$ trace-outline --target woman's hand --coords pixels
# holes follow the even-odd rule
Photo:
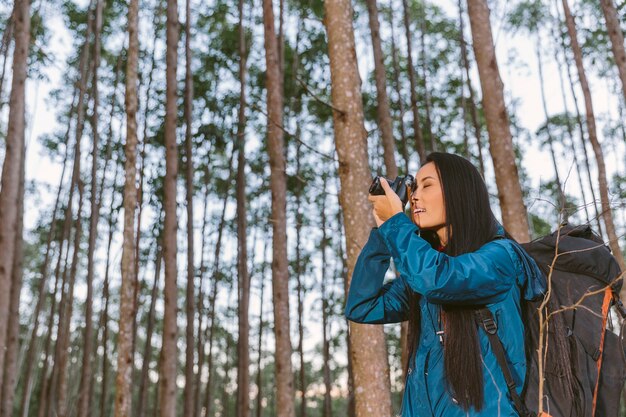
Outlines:
[[[396,214],[402,212],[403,210],[402,202],[398,196],[390,187],[386,179],[382,178],[380,182],[385,192],[385,195],[369,195],[368,199],[373,205],[373,212],[378,228],[387,220]]]

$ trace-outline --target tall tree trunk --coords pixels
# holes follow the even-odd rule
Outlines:
[[[286,167],[282,126],[283,120],[283,96],[279,56],[274,24],[274,15],[272,7],[272,0],[263,0],[263,13],[265,40],[267,103],[268,117],[268,148],[271,170],[271,190],[272,200],[271,219],[273,231],[273,261],[272,265],[273,285],[274,324],[276,344],[276,352],[275,369],[276,377],[277,417],[291,417],[295,416],[294,389],[291,356],[292,351],[289,321],[289,279],[287,253],[286,211]]]
[[[306,378],[304,352],[304,326],[303,321],[304,299],[305,293],[302,282],[303,278],[303,272],[301,252],[301,233],[304,217],[301,210],[301,188],[297,187],[295,191],[295,207],[296,211],[295,216],[296,241],[295,248],[296,252],[295,267],[295,272],[297,284],[297,296],[298,302],[297,306],[298,316],[298,346],[297,348],[300,361],[299,368],[299,387],[301,394],[299,417],[306,417],[307,413],[306,382]],[[300,166],[301,155],[300,148],[301,144],[297,141],[296,150],[296,177],[300,178],[301,173]],[[299,127],[296,136],[299,137]]]
[[[477,145],[479,165],[481,174],[485,179],[484,157],[482,151],[481,127],[478,118],[478,113],[474,96],[474,90],[472,86],[470,74],[470,67],[464,33],[464,27],[463,10],[461,0],[458,0],[459,16],[460,38],[461,53],[467,86],[469,93],[469,101],[470,113]]]
[[[237,229],[238,251],[237,261],[238,281],[238,331],[237,354],[237,392],[236,413],[237,417],[250,417],[250,397],[249,390],[250,386],[249,363],[249,334],[250,330],[249,321],[250,283],[248,268],[247,241],[247,218],[246,175],[245,171],[246,161],[245,157],[246,99],[246,58],[247,52],[245,34],[245,29],[243,23],[243,11],[244,0],[239,0],[238,4],[239,18],[239,69],[240,95],[237,134],[238,161],[236,186],[237,212]]]
[[[55,362],[58,361],[58,382],[56,386],[56,414],[53,408],[53,415],[58,415],[58,417],[66,417],[68,406],[68,373],[67,366],[69,353],[70,339],[70,326],[72,317],[75,291],[74,291],[79,260],[80,247],[80,243],[82,239],[82,216],[84,189],[83,183],[79,179],[78,184],[79,196],[75,226],[74,244],[68,288],[65,301],[62,299],[60,307],[62,309],[59,318],[59,328]]]
[[[210,325],[207,326],[209,347],[208,354],[207,365],[209,374],[204,399],[205,416],[211,415],[212,395],[212,384],[214,375],[213,368],[213,343],[215,335],[215,312],[216,314],[215,302],[217,294],[220,272],[220,258],[222,243],[223,231],[226,221],[225,217],[227,204],[230,196],[227,192],[223,199],[223,203],[214,254],[214,262],[212,268],[213,275],[212,288],[209,297],[209,307],[210,305],[209,319]],[[232,162],[236,147],[233,147],[227,166],[230,167],[228,181],[229,185],[232,181],[233,173]]]
[[[401,86],[399,78],[400,71],[398,62],[396,45],[395,40],[394,25],[393,8],[389,7],[389,19],[391,30],[392,61],[393,71],[394,88],[397,94],[399,109],[399,115],[398,120],[400,128],[401,141],[402,145],[402,154],[404,161],[404,172],[409,174],[409,149],[406,134],[404,123],[404,116],[405,112],[404,101],[401,94]]]
[[[433,136],[431,116],[431,99],[428,80],[428,61],[425,38],[426,36],[426,3],[422,2],[421,6],[422,10],[422,15],[420,21],[420,37],[422,69],[422,77],[424,85],[424,107],[426,115],[425,123],[426,132],[428,135],[427,143],[430,151],[437,151],[438,149],[436,138]]]
[[[139,268],[141,253],[140,245],[142,234],[142,224],[144,201],[144,192],[146,143],[148,140],[148,129],[149,115],[151,111],[150,99],[152,91],[153,77],[155,66],[155,44],[159,36],[160,26],[157,20],[162,16],[163,10],[163,2],[158,1],[156,7],[153,17],[154,38],[152,47],[150,69],[148,73],[148,81],[145,91],[142,136],[137,138],[141,143],[141,150],[139,154],[139,184],[137,192],[137,212],[136,216],[137,222],[135,230],[135,279],[133,291],[133,308],[135,312],[139,312]],[[137,341],[137,314],[133,320],[132,349],[131,357],[133,361],[136,359]],[[131,376],[132,380],[137,377],[134,367]]]
[[[559,224],[568,219],[568,214],[566,206],[565,194],[563,189],[563,185],[560,178],[554,147],[554,138],[552,134],[552,129],[549,122],[549,115],[547,106],[547,102],[545,94],[545,88],[543,72],[543,60],[541,54],[541,39],[539,34],[537,34],[536,52],[538,65],[538,70],[540,82],[540,89],[541,97],[546,123],[546,131],[550,153],[555,173],[555,178],[557,185],[557,190],[558,194],[557,199],[557,204],[559,216]]]
[[[508,232],[517,240],[521,242],[528,242],[530,239],[527,215],[522,196],[509,122],[504,99],[503,86],[499,73],[492,36],[489,15],[489,11],[486,0],[468,0],[468,10],[472,32],[474,50],[480,78],[483,96],[483,106],[489,134],[490,150],[493,159],[496,181],[502,214],[503,223]]]
[[[378,13],[378,8],[375,0],[366,0],[369,17],[369,22],[373,49],[374,61],[375,80],[377,93],[377,113],[378,121],[384,153],[384,159],[387,177],[394,179],[398,174],[398,170],[395,158],[395,145],[392,128],[392,123],[389,106],[389,101],[386,88],[386,72],[384,64],[384,58],[382,50],[380,32]]]
[[[6,68],[7,61],[11,43],[13,39],[14,20],[14,16],[15,6],[20,2],[14,2],[14,7],[13,12],[8,21],[3,34],[0,43],[0,54],[2,54],[3,58],[2,70],[0,72],[0,112],[4,104],[2,100],[2,95],[3,91]]]
[[[578,129],[580,135],[581,147],[583,153],[587,177],[592,197],[595,214],[595,219],[599,235],[604,238],[603,228],[600,220],[601,214],[598,208],[596,193],[594,189],[594,183],[591,172],[590,160],[587,149],[583,121],[580,112],[572,74],[570,68],[570,61],[567,55],[567,46],[565,40],[565,35],[559,26],[557,29],[560,33],[559,39],[560,40],[567,74],[575,110]],[[559,11],[558,0],[554,0],[558,15]]]
[[[32,318],[33,326],[31,333],[29,347],[26,356],[26,369],[22,384],[22,394],[18,416],[23,417],[27,417],[28,415],[32,384],[32,376],[34,367],[37,362],[35,358],[37,350],[37,337],[41,312],[45,303],[47,292],[46,292],[48,277],[48,267],[50,262],[51,248],[53,239],[56,235],[55,230],[63,186],[70,148],[67,143],[70,134],[72,115],[74,114],[76,95],[75,91],[69,113],[67,129],[65,135],[66,148],[61,175],[49,230],[48,234],[44,259],[40,269],[40,278],[37,293],[37,301]],[[42,375],[42,380],[46,379],[45,371]],[[47,364],[44,364],[44,369],[47,369]],[[51,308],[53,314],[54,307]]]
[[[137,124],[136,115],[138,105],[137,94],[137,75],[139,46],[138,33],[138,12],[139,4],[138,0],[130,0],[128,16],[128,34],[129,38],[128,57],[126,71],[126,89],[125,96],[126,118],[125,171],[124,198],[124,221],[122,258],[121,262],[122,284],[120,291],[120,308],[116,384],[115,417],[127,417],[131,415],[132,388],[131,384],[132,374],[134,366],[132,353],[133,337],[133,324],[135,320],[135,313],[134,290],[137,278],[135,267],[135,232],[134,225],[136,201],[137,203],[136,172]]]
[[[194,263],[194,230],[193,223],[194,219],[193,212],[194,174],[192,132],[193,102],[193,79],[191,69],[192,54],[190,45],[192,24],[191,17],[191,0],[186,0],[185,16],[186,20],[185,39],[185,81],[184,104],[185,132],[185,164],[187,227],[187,274],[186,297],[186,338],[185,371],[184,406],[183,417],[194,417],[194,384],[195,380],[194,369],[195,354],[194,333],[195,316],[194,305],[195,301],[194,290],[194,278],[195,274]]]
[[[205,259],[206,245],[206,235],[207,217],[209,186],[209,181],[210,152],[207,157],[205,177],[205,188],[203,201],[204,205],[203,211],[201,237],[200,264],[199,271],[200,272],[197,301],[197,309],[199,317],[198,321],[196,345],[198,360],[198,371],[196,375],[195,385],[194,400],[195,417],[199,417],[202,415],[201,394],[201,380],[205,357],[204,350],[204,341],[202,333],[204,322],[205,311],[204,306],[204,295],[203,290],[206,267]]]
[[[577,40],[577,33],[573,16],[571,14],[567,0],[562,0],[568,32],[573,50],[580,83],[585,100],[586,117],[586,121],[589,137],[596,159],[598,171],[598,180],[603,218],[609,245],[622,270],[626,270],[626,263],[620,248],[618,239],[613,221],[612,210],[610,204],[608,193],[608,187],[603,152],[597,136],[592,100],[590,91],[582,61],[582,52]],[[626,288],[622,290],[622,295],[626,297]]]
[[[257,367],[256,384],[257,388],[256,409],[255,417],[261,417],[263,408],[263,379],[261,362],[263,357],[263,347],[264,319],[263,321],[264,312],[263,308],[264,302],[264,296],[265,280],[267,261],[267,253],[268,245],[264,245],[263,256],[261,263],[261,270],[260,275],[261,279],[260,296],[259,330],[257,350],[258,354],[257,359]]]
[[[104,412],[105,400],[107,396],[108,380],[108,367],[107,358],[108,354],[109,290],[109,270],[111,254],[110,255],[114,229],[113,223],[114,219],[115,206],[114,202],[118,171],[117,166],[114,170],[114,177],[111,188],[111,195],[110,210],[108,218],[108,235],[106,257],[105,275],[103,281],[103,288],[104,306],[100,314],[99,324],[99,328],[102,332],[102,336],[96,336],[102,341],[99,346],[103,346],[102,375],[102,388],[100,405],[101,407],[101,417],[104,417]],[[114,116],[116,109],[117,100],[116,100],[119,77],[121,70],[122,57],[120,53],[117,59],[115,74],[114,88],[111,94],[111,104],[109,114],[109,123],[103,172],[108,172],[108,166],[112,156],[113,128]],[[102,175],[99,187],[99,197],[97,203],[98,214],[102,206],[105,184],[106,175]],[[90,392],[90,396],[93,395],[93,388],[96,378],[92,376]]]
[[[410,20],[408,0],[402,0],[404,13],[403,17],[407,47],[407,68],[410,84],[410,92],[411,108],[413,115],[413,123],[415,146],[420,162],[426,159],[426,149],[423,137],[421,126],[419,111],[417,104],[417,84],[415,72],[413,65],[412,50],[412,34],[410,28]]]
[[[164,251],[165,279],[164,298],[165,298],[160,380],[161,389],[160,400],[160,409],[161,417],[174,417],[176,413],[177,335],[177,286],[176,282],[177,274],[176,257],[177,253],[176,183],[178,168],[178,163],[176,134],[177,112],[177,82],[176,78],[177,64],[178,26],[177,0],[171,0],[167,2],[166,81],[166,108],[165,131],[166,161],[166,173],[164,183],[164,196],[165,224],[163,245]]]
[[[109,304],[110,300],[109,287],[109,276],[111,255],[111,248],[113,239],[113,235],[115,231],[115,209],[114,198],[117,181],[118,170],[116,166],[115,175],[112,185],[112,196],[111,207],[108,218],[107,258],[106,258],[105,273],[103,287],[104,307],[102,315],[102,344],[103,349],[102,362],[102,389],[100,401],[100,412],[99,417],[106,417],[105,409],[108,402],[108,379],[109,374],[108,359],[108,352],[109,330],[108,326],[109,320]]]
[[[332,103],[335,110],[333,115],[335,142],[339,163],[339,175],[341,183],[339,198],[345,221],[345,236],[347,252],[347,267],[346,282],[348,286],[360,250],[366,242],[370,229],[374,222],[367,196],[371,175],[369,168],[365,136],[364,121],[352,23],[352,12],[351,3],[346,0],[325,0],[325,23],[328,39],[328,46],[330,59]],[[383,328],[350,323],[351,348],[350,353],[353,365],[356,406],[356,416],[392,416],[388,360]]]
[[[160,279],[161,271],[162,251],[158,242],[157,244],[155,266],[154,280],[151,292],[151,298],[148,316],[148,323],[146,333],[146,339],[144,347],[142,368],[139,383],[139,388],[138,405],[136,411],[138,417],[145,417],[147,405],[149,380],[148,377],[152,354],[152,336],[154,331],[155,321],[155,308],[158,295],[158,283]]]
[[[7,417],[12,417],[14,408],[15,391],[17,387],[18,352],[20,328],[19,317],[20,296],[23,282],[23,225],[24,199],[25,165],[25,159],[26,147],[22,146],[20,157],[20,165],[17,201],[17,222],[16,227],[14,256],[12,270],[12,281],[10,297],[9,318],[7,333],[7,348],[4,372],[4,379],[2,387],[2,402],[0,408],[0,416]]]
[[[348,277],[348,265],[343,245],[346,240],[345,229],[343,225],[343,221],[342,210],[337,210],[336,214],[337,220],[337,230],[339,230],[338,249],[338,254],[337,271],[335,275],[340,277],[343,281],[344,285],[344,294],[347,294],[349,288]],[[348,379],[347,383],[348,387],[347,412],[348,417],[356,417],[355,384],[353,360],[351,355],[352,349],[352,345],[350,331],[349,327],[346,336],[348,367]],[[339,205],[341,208],[341,195],[338,193],[338,199]],[[341,186],[337,183],[337,187]]]
[[[62,232],[59,241],[59,253],[54,273],[55,277],[54,289],[51,295],[52,299],[52,303],[49,316],[48,315],[47,329],[52,329],[54,325],[54,318],[56,310],[57,298],[57,292],[61,291],[61,299],[59,303],[59,325],[63,314],[62,304],[65,295],[66,273],[61,274],[61,264],[67,265],[70,246],[71,212],[73,192],[77,175],[75,173],[76,167],[79,162],[79,157],[80,153],[75,145],[74,152],[73,172],[70,183],[68,202],[65,213]],[[39,398],[37,416],[44,417],[48,411],[53,400],[52,395],[56,381],[58,361],[54,360],[52,370],[50,376],[48,376],[49,359],[51,355],[52,343],[52,331],[48,331],[45,342],[44,353],[43,368],[41,372],[42,377],[42,381]],[[77,127],[81,116],[79,113],[77,116]],[[65,243],[67,240],[67,250],[64,252]],[[57,340],[58,342],[59,331],[57,326]],[[78,104],[82,104],[80,98]],[[61,285],[59,289],[59,282]]]
[[[77,118],[75,129],[74,162],[70,183],[68,201],[65,213],[60,253],[63,253],[63,242],[67,242],[67,248],[64,261],[65,265],[61,282],[61,299],[59,305],[59,321],[57,327],[57,341],[55,347],[55,357],[49,383],[46,390],[42,392],[38,417],[43,417],[44,413],[50,414],[58,394],[59,369],[61,368],[59,356],[62,352],[62,330],[66,312],[66,303],[67,293],[65,289],[67,283],[68,259],[71,245],[70,236],[72,220],[74,192],[79,183],[81,156],[81,143],[84,126],[85,108],[86,100],[87,80],[89,76],[89,42],[93,28],[93,17],[90,12],[84,42],[79,61],[80,77],[78,81],[78,91]],[[87,10],[92,10],[93,0],[91,0]],[[57,264],[57,273],[60,273],[60,264]]]
[[[323,375],[323,380],[325,388],[324,395],[324,399],[322,417],[332,417],[331,383],[330,366],[330,345],[328,327],[329,304],[328,302],[329,294],[327,293],[326,280],[327,263],[326,252],[328,245],[326,210],[326,194],[321,195],[322,202],[320,214],[321,216],[321,227],[322,235],[320,244],[321,258],[321,289],[322,311],[322,333]],[[324,190],[326,187],[327,178],[324,177]]]
[[[624,36],[621,28],[618,14],[612,0],[599,0],[605,17],[608,32],[614,57],[621,81],[623,95],[626,103],[626,52],[624,48]]]
[[[6,145],[5,158],[2,170],[0,197],[0,372],[4,369],[7,344],[7,332],[9,317],[9,308],[12,279],[12,272],[15,250],[16,220],[23,215],[18,213],[20,172],[23,168],[20,163],[25,134],[25,86],[27,75],[27,62],[30,39],[30,0],[16,0],[15,9],[15,44],[13,60],[13,74]],[[2,389],[0,380],[0,394]]]
[[[83,357],[81,371],[81,381],[79,387],[78,410],[78,417],[88,417],[91,396],[90,387],[93,346],[93,291],[94,257],[99,217],[99,207],[97,199],[98,190],[97,185],[99,142],[99,131],[98,127],[99,107],[98,72],[100,64],[100,53],[101,45],[100,38],[103,21],[104,0],[98,0],[96,6],[94,35],[94,60],[92,84],[93,108],[92,124],[93,142],[92,159],[90,201],[90,219],[86,285],[87,283],[87,294],[85,304],[85,324]]]
[[[586,222],[590,223],[590,217],[585,190],[583,183],[582,169],[578,157],[578,153],[575,145],[573,128],[568,107],[568,101],[566,97],[566,93],[562,71],[561,70],[565,64],[561,62],[558,49],[555,54],[555,60],[559,69],[558,72],[560,89],[562,98],[567,132],[568,145],[572,156],[573,156],[579,185],[582,198]],[[552,25],[551,30],[555,42],[557,42],[559,38],[556,25]]]

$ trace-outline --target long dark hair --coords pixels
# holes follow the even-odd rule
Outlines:
[[[489,195],[484,181],[477,169],[465,158],[452,154],[434,152],[427,156],[425,163],[433,162],[438,172],[443,193],[446,216],[445,222],[449,234],[447,244],[444,250],[446,254],[453,256],[475,251],[496,237],[498,225],[489,203]],[[451,394],[466,412],[471,406],[480,411],[483,406],[483,378],[478,331],[475,321],[473,309],[454,305],[442,306],[445,339],[444,352],[444,364],[446,381]],[[409,363],[413,360],[419,339],[420,324],[419,295],[415,294],[410,300],[409,333],[408,337]],[[421,236],[434,247],[438,247],[440,243],[435,231],[421,230]]]

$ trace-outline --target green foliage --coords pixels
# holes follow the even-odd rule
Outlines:
[[[553,225],[541,217],[535,214],[529,213],[529,220],[531,231],[531,240],[545,235],[550,234],[553,227]]]

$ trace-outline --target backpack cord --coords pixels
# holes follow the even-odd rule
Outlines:
[[[504,349],[500,339],[497,334],[497,324],[494,319],[492,312],[485,307],[475,310],[477,324],[484,329],[488,337],[492,350],[503,373],[511,399],[513,400],[514,406],[519,415],[523,417],[536,417],[536,414],[528,409],[516,391],[516,384],[513,378],[506,359]]]

